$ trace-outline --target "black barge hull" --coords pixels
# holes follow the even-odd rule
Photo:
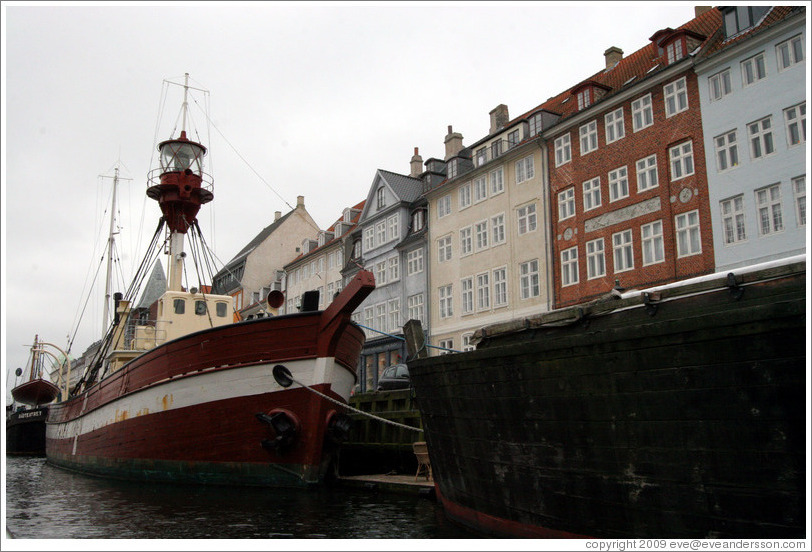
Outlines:
[[[805,261],[757,272],[707,278],[690,285],[589,304],[479,331],[476,351],[414,360],[409,367],[426,434],[437,491],[450,518],[486,534],[518,537],[805,538],[805,439],[807,375]]]
[[[46,420],[49,406],[41,406],[22,409],[9,415],[6,421],[6,455],[45,456],[45,444]]]

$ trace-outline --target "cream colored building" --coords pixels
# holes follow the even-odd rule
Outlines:
[[[487,325],[546,311],[551,308],[549,212],[546,176],[546,154],[536,134],[557,118],[553,113],[535,112],[509,122],[507,106],[501,105],[491,112],[490,134],[466,149],[462,144],[462,136],[451,129],[446,137],[446,180],[426,193],[429,204],[429,244],[431,252],[429,280],[431,345],[456,351],[473,349],[470,340],[474,331]],[[444,351],[431,349],[436,355]]]

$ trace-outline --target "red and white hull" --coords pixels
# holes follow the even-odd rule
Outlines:
[[[69,469],[117,478],[223,484],[300,486],[321,482],[336,444],[330,438],[343,407],[299,386],[283,388],[273,378],[274,365],[285,365],[296,381],[344,404],[356,379],[355,369],[365,334],[349,321],[349,315],[375,285],[370,273],[363,273],[324,311],[259,319],[198,332],[154,348],[88,389],[85,393],[50,408],[46,433],[46,451],[49,462]],[[284,435],[268,420],[276,415],[294,429]]]

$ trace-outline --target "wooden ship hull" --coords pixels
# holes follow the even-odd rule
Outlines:
[[[482,329],[475,334],[479,346],[474,351],[414,360],[408,365],[425,430],[437,492],[449,517],[486,535],[536,538],[631,537],[682,538],[804,538],[806,519],[805,442],[808,363],[806,356],[806,273],[804,256],[758,270],[716,275],[636,293],[617,294],[615,298]]]
[[[55,400],[59,394],[59,388],[53,383],[47,380],[40,378],[36,378],[25,382],[17,386],[10,391],[15,402],[35,406],[49,403]]]
[[[47,426],[47,461],[70,470],[117,478],[199,483],[282,486],[305,486],[322,482],[332,456],[346,429],[343,410],[356,379],[356,367],[364,339],[363,331],[350,322],[350,314],[375,286],[371,273],[362,272],[326,310],[256,319],[192,333],[152,349],[69,400],[51,406]],[[284,388],[275,380],[272,369],[279,364],[290,370],[295,380],[331,398],[335,403],[301,387]]]

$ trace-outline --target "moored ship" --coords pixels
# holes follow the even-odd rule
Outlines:
[[[342,411],[355,381],[357,360],[365,339],[362,330],[350,321],[350,315],[375,286],[372,274],[362,270],[323,311],[313,310],[234,322],[231,296],[208,293],[208,286],[186,290],[181,284],[186,258],[183,241],[187,233],[200,236],[196,217],[201,205],[213,200],[213,181],[203,170],[204,145],[188,139],[184,129],[178,137],[159,143],[160,167],[149,174],[147,195],[159,203],[163,215],[150,249],[157,251],[164,226],[168,229],[169,274],[167,290],[150,309],[155,319],[132,316],[133,291],[117,298],[115,319],[97,355],[67,399],[51,406],[47,424],[47,459],[51,463],[67,469],[116,478],[199,483],[274,486],[304,486],[322,482],[336,448],[347,432],[347,417]],[[274,378],[274,368],[282,365],[307,388],[284,389]],[[283,299],[278,293],[268,297],[268,311],[278,307]],[[185,128],[188,82],[184,84],[183,124]]]
[[[450,518],[489,535],[542,538],[627,537],[690,538],[804,538],[806,525],[806,395],[808,376],[806,353],[806,260],[803,256],[744,269],[697,278],[642,291],[614,292],[603,300],[483,328],[476,333],[477,350],[412,360],[409,367],[425,430],[437,492]]]

